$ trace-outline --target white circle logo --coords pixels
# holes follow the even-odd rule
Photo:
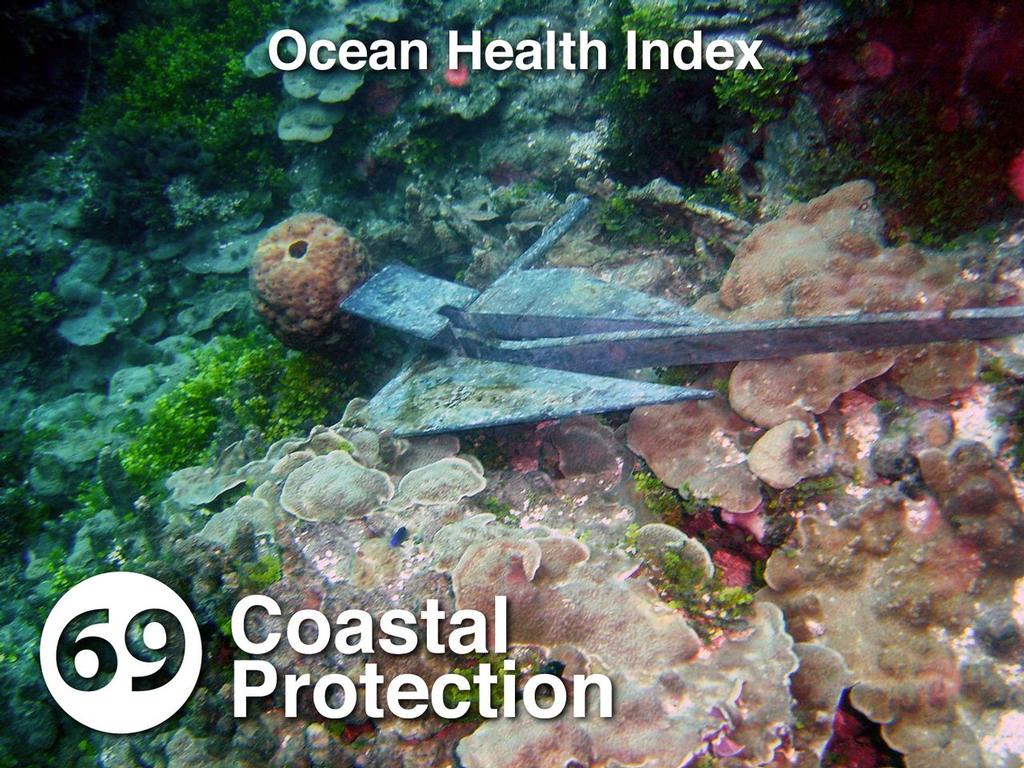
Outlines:
[[[156,579],[133,572],[111,572],[88,578],[64,594],[47,617],[40,641],[40,662],[45,683],[57,704],[71,717],[91,729],[113,734],[138,733],[166,721],[185,703],[197,684],[201,665],[201,640],[197,623],[183,600],[172,590]]]

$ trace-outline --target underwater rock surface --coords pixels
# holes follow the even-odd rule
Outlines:
[[[370,430],[361,419],[368,399],[420,350],[338,313],[339,301],[375,270],[393,262],[479,289],[488,286],[580,194],[592,199],[591,212],[550,252],[547,262],[732,321],[1019,304],[1024,296],[1024,162],[1019,9],[1006,2],[867,0],[554,0],[325,0],[91,4],[17,1],[9,8],[8,47],[22,68],[6,79],[0,214],[0,514],[0,685],[0,768],[494,767],[803,768],[1024,768],[1024,337],[629,372],[637,380],[717,391],[712,400],[406,441]],[[304,699],[291,719],[279,694],[255,703],[247,719],[232,716],[230,614],[238,598],[262,592],[291,612],[414,609],[435,598],[446,612],[509,598],[517,692],[539,674],[607,673],[617,691],[614,719],[372,719],[361,706],[343,720],[321,719]],[[112,569],[145,572],[172,586],[194,611],[204,636],[204,667],[197,691],[173,719],[147,733],[120,737],[83,731],[55,705],[38,673],[39,630],[52,604],[76,582]],[[607,72],[446,69],[446,30],[516,41],[584,28],[610,43]],[[433,55],[425,72],[274,71],[265,55],[267,37],[287,25],[311,38],[425,38]],[[764,39],[759,73],[628,71],[614,53],[630,28],[649,38]],[[500,656],[295,654],[283,644],[267,657],[282,673],[357,676],[376,660],[384,676],[471,676]],[[251,630],[283,629],[269,616],[253,616]]]

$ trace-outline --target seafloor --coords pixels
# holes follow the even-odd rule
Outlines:
[[[588,195],[593,208],[546,260],[733,322],[855,313],[1010,306],[1024,302],[1024,6],[1013,0],[127,0],[14,0],[5,6],[0,222],[0,360],[1,766],[483,768],[790,766],[1021,768],[1024,737],[1024,336],[629,372],[630,379],[714,390],[713,399],[402,440],[372,429],[365,402],[418,351],[399,335],[338,313],[337,303],[371,274],[393,262],[478,288],[486,287],[574,201]],[[486,607],[507,594],[518,688],[536,673],[603,672],[617,685],[612,719],[370,719],[361,708],[343,720],[325,720],[307,702],[290,718],[279,694],[258,702],[245,720],[232,717],[230,613],[238,598],[261,591],[287,611],[415,608],[433,597],[446,610]],[[175,588],[198,619],[205,645],[199,689],[164,725],[127,737],[89,731],[61,712],[46,690],[38,664],[39,632],[54,601],[83,578],[115,569],[144,572]],[[607,72],[448,70],[438,54],[425,72],[275,72],[264,56],[267,35],[286,26],[335,39],[424,39],[439,53],[450,28],[513,41],[586,28],[610,44]],[[625,31],[675,41],[701,28],[707,41],[763,38],[763,71],[628,71],[621,56]],[[422,654],[380,662],[385,676],[463,674],[504,659]],[[366,656],[300,656],[280,648],[270,658],[281,672],[359,675]]]

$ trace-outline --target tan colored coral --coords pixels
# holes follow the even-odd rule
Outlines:
[[[262,536],[273,536],[275,524],[281,516],[266,500],[247,495],[242,497],[232,506],[213,515],[199,533],[199,537],[215,545],[227,548],[234,542],[240,527],[245,524],[251,525],[255,534]]]
[[[735,415],[723,401],[715,399],[639,408],[632,412],[628,428],[628,446],[643,458],[662,482],[673,488],[688,487],[697,497],[709,499],[729,512],[744,513],[752,511],[761,503],[760,485],[747,466],[745,452],[740,444],[745,439],[753,440],[754,429]]]
[[[925,482],[939,497],[945,519],[961,538],[968,540],[982,552],[987,566],[1001,569],[1000,576],[1024,576],[1024,516],[1011,478],[981,443],[963,442],[944,449],[930,448],[920,452],[918,459]]]
[[[851,684],[851,673],[841,655],[826,646],[814,643],[798,643],[793,647],[799,659],[799,667],[790,679],[791,691],[796,701],[796,711],[802,726],[794,733],[794,746],[798,752],[797,766],[817,766],[833,733],[833,722],[843,691]]]
[[[663,768],[682,765],[720,743],[741,751],[744,766],[768,764],[792,724],[788,679],[798,663],[778,609],[763,604],[750,617],[746,629],[729,636],[722,644],[699,655],[700,642],[681,613],[671,610],[644,580],[624,578],[615,561],[592,559],[589,549],[572,537],[552,536],[535,539],[502,539],[471,545],[451,575],[458,608],[473,608],[490,615],[495,594],[508,595],[509,642],[557,651],[557,658],[570,659],[581,655],[589,671],[609,674],[615,687],[615,716],[608,719],[563,717],[550,721],[529,718],[489,720],[458,744],[459,761],[468,768],[503,768],[576,764],[600,767],[639,765]]]
[[[985,287],[959,278],[957,258],[949,254],[930,254],[908,245],[887,249],[882,238],[882,219],[873,202],[874,188],[869,182],[847,183],[808,203],[789,206],[778,219],[757,227],[740,246],[718,294],[701,299],[697,309],[734,321],[761,320],[866,312],[938,310],[986,303]],[[738,363],[730,379],[730,402],[738,413],[762,426],[770,427],[806,413],[823,413],[839,395],[895,367],[892,379],[912,395],[931,398],[945,396],[969,383],[977,369],[975,344],[967,343],[939,348],[902,348],[863,352],[826,353],[792,358]]]
[[[399,439],[394,441],[396,455],[393,461],[393,474],[404,475],[418,468],[423,467],[444,458],[455,456],[459,453],[460,442],[457,436],[448,434],[417,438]]]
[[[396,441],[351,429],[320,427],[305,437],[279,441],[243,471],[259,488],[189,544],[205,556],[225,546],[252,546],[251,537],[234,535],[241,522],[273,535],[281,549],[285,577],[269,588],[287,616],[300,608],[317,607],[330,616],[353,604],[375,613],[396,606],[414,608],[437,598],[445,611],[474,606],[489,614],[496,594],[509,597],[510,654],[528,675],[540,657],[566,663],[566,675],[602,671],[614,681],[614,718],[539,720],[525,716],[494,721],[450,723],[432,715],[410,721],[387,717],[374,723],[377,735],[369,761],[391,760],[397,749],[410,764],[435,765],[450,761],[457,741],[460,762],[468,767],[582,764],[608,768],[616,765],[677,766],[707,752],[739,753],[723,767],[767,765],[795,731],[789,681],[797,660],[779,610],[770,604],[756,609],[711,644],[702,646],[686,615],[665,602],[648,581],[644,567],[622,551],[626,526],[640,523],[629,504],[585,490],[562,496],[541,472],[505,473],[491,477],[491,491],[523,513],[524,527],[498,521],[466,499],[452,503],[446,524],[432,530],[423,519],[437,517],[438,506],[414,504],[397,512],[385,503],[391,481],[406,477],[413,488],[426,488],[415,475],[438,461],[454,463],[461,475],[479,485],[480,465],[469,457],[443,457],[423,466],[418,459],[446,452],[452,445],[424,444],[411,470]],[[284,642],[267,659],[283,673],[359,675],[364,660],[334,652],[299,657]],[[650,524],[637,531],[636,548],[653,557],[666,546],[710,572],[710,559],[702,544],[667,526]],[[431,681],[452,670],[452,656],[421,654],[373,656],[386,680],[406,671]],[[260,716],[282,743],[293,736],[278,708]],[[292,764],[315,752],[299,727],[295,748],[278,760]],[[283,630],[282,623],[265,616],[251,616],[254,631]],[[226,588],[221,578],[197,578],[204,595]],[[400,546],[391,546],[393,531],[408,526],[409,538]],[[552,531],[552,527],[586,532],[587,542]],[[431,501],[451,502],[450,485],[444,484]],[[280,512],[280,506],[312,522],[300,525]],[[365,723],[365,714],[357,709],[351,724]],[[323,751],[322,734],[314,732],[317,750]]]
[[[800,520],[798,549],[776,551],[769,559],[764,578],[770,587],[758,596],[783,608],[790,632],[798,642],[819,644],[839,653],[852,672],[851,704],[881,726],[883,736],[892,747],[905,755],[908,768],[1003,768],[1009,764],[989,754],[993,725],[1006,710],[1005,702],[984,692],[1014,684],[1000,677],[996,664],[978,665],[968,657],[986,657],[970,629],[986,606],[999,605],[1012,598],[1014,582],[1023,567],[1018,545],[1009,547],[1017,565],[1010,569],[1001,558],[999,537],[1012,533],[1020,541],[1020,510],[1009,510],[1005,477],[973,447],[964,454],[932,458],[931,481],[941,487],[942,508],[928,501],[912,504],[893,490],[873,492],[859,509],[837,521],[811,515]],[[994,526],[992,537],[983,533],[987,525]],[[1016,696],[1024,695],[1018,679]]]
[[[808,355],[782,360],[760,360],[740,362],[734,367],[729,380],[729,403],[736,413],[761,426],[772,427],[789,420],[801,418],[809,413],[818,414],[824,413],[840,395],[855,388],[862,383],[883,374],[891,368],[895,360],[895,354],[887,349],[863,353],[849,352]]]
[[[883,220],[873,205],[874,189],[870,183],[861,181],[843,185],[808,203],[789,206],[777,219],[757,227],[740,245],[733,263],[723,282],[719,295],[723,306],[732,310],[753,306],[766,301],[771,302],[795,281],[805,278],[821,279],[823,266],[838,265],[839,247],[852,254],[869,252],[872,241],[878,242]],[[763,261],[766,255],[771,257],[769,262]]]
[[[623,454],[627,453],[612,429],[592,416],[583,416],[560,421],[541,430],[541,435],[553,445],[558,455],[559,469],[565,477],[575,477],[583,475],[600,475],[616,482],[621,476],[626,462]]]
[[[934,344],[906,352],[899,357],[889,377],[905,392],[914,397],[933,399],[944,397],[953,391],[967,388],[976,381],[979,370],[978,344],[971,342],[959,342],[943,344]]]
[[[336,342],[351,326],[351,320],[338,310],[339,303],[360,284],[366,275],[365,255],[361,246],[344,227],[319,214],[303,213],[291,217],[269,231],[257,246],[250,267],[250,287],[255,308],[272,333],[287,345],[302,348]]]
[[[310,459],[289,474],[281,494],[281,507],[302,520],[325,522],[337,521],[366,515],[394,496],[394,485],[385,473],[359,465],[346,451],[333,451],[327,454]]]
[[[486,481],[481,468],[473,463],[472,457],[458,457],[450,456],[411,470],[399,481],[393,505],[396,509],[414,504],[425,505],[435,505],[454,504],[463,498],[477,494],[486,487]]]
[[[683,615],[668,608],[653,591],[639,583],[626,580],[610,585],[593,566],[588,566],[589,549],[572,537],[556,536],[537,540],[523,539],[493,541],[469,547],[452,574],[452,583],[458,606],[492,613],[494,593],[507,594],[510,615],[518,617],[508,625],[511,643],[550,647],[568,644],[586,648],[606,668],[647,663],[653,665],[683,663],[697,653],[700,644],[696,633],[689,627]],[[609,606],[614,606],[615,620],[610,622]]]
[[[785,422],[767,431],[753,446],[748,456],[749,467],[756,476],[772,487],[780,490],[792,487],[802,480],[826,472],[831,466],[830,456],[822,441],[817,429],[802,422],[793,420]]]
[[[351,583],[361,589],[371,589],[385,586],[394,582],[401,567],[401,557],[395,548],[391,547],[387,539],[375,538],[363,542],[353,559],[350,577]]]

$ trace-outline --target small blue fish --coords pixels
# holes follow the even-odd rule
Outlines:
[[[394,548],[399,546],[408,538],[408,531],[406,527],[402,526],[395,531],[390,540],[390,546]]]

